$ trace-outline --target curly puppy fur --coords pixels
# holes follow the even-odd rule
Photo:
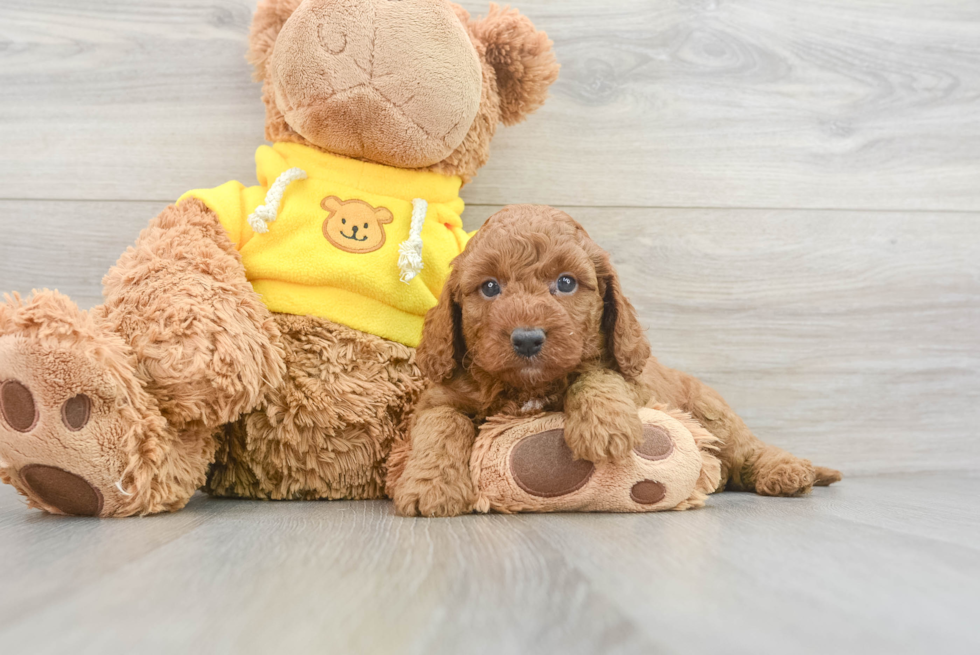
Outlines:
[[[720,441],[721,485],[768,495],[806,494],[814,484],[829,484],[841,478],[839,472],[820,468],[757,439],[716,392],[688,374],[666,368],[652,356],[634,308],[624,296],[608,256],[570,216],[549,206],[510,206],[490,218],[459,256],[437,306],[427,314],[417,363],[431,383],[418,402],[408,441],[396,446],[387,486],[401,515],[452,515],[470,510],[473,488],[465,472],[477,426],[489,416],[527,411],[564,411],[566,441],[576,457],[596,462],[622,458],[643,439],[636,408],[642,406],[675,408],[690,414]],[[515,329],[541,329],[546,336],[541,351],[530,357],[520,355],[511,340]],[[575,279],[574,291],[563,291],[557,282],[563,275]],[[487,281],[497,282],[499,294],[487,295]]]

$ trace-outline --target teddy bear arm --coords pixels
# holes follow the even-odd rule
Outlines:
[[[150,222],[134,246],[128,250],[104,278],[104,318],[131,347],[148,392],[156,398],[162,414],[174,425],[201,424],[214,427],[230,421],[256,406],[267,391],[277,385],[284,372],[283,354],[279,341],[279,331],[272,316],[248,282],[241,259],[216,214],[198,199],[190,198],[170,206]]]

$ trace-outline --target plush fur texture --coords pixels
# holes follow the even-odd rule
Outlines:
[[[0,305],[0,479],[16,487],[35,506],[50,512],[124,516],[177,510],[203,485],[215,495],[270,499],[382,497],[388,450],[397,436],[407,431],[407,414],[421,390],[422,378],[411,348],[313,317],[272,315],[251,288],[238,254],[215,214],[194,198],[162,211],[104,278],[105,304],[85,313],[57,292],[41,291],[25,301],[15,296]],[[268,140],[291,141],[384,164],[423,168],[469,180],[486,161],[497,123],[519,121],[540,105],[559,70],[546,37],[515,12],[492,7],[487,19],[473,20],[464,10],[443,0],[260,0],[253,22],[248,55],[263,86]]]
[[[446,0],[402,0],[395,2],[360,0],[353,2],[305,2],[296,9],[281,29],[265,71],[277,106],[292,129],[311,142],[331,152],[405,168],[419,168],[440,162],[460,145],[479,108],[481,81],[480,63],[468,35]],[[441,35],[437,40],[427,36],[433,33]]]
[[[161,414],[156,399],[146,391],[136,373],[137,361],[133,351],[95,312],[81,312],[64,296],[44,289],[25,301],[15,295],[0,306],[0,380],[17,380],[31,391],[38,416],[35,427],[25,435],[0,425],[0,480],[12,485],[28,498],[29,505],[54,513],[64,513],[58,499],[50,499],[33,492],[18,472],[28,465],[42,464],[73,473],[97,489],[104,500],[100,516],[117,516],[179,510],[202,483],[215,446],[210,430],[197,426],[183,430],[174,429]],[[91,415],[79,431],[68,428],[62,419],[65,402],[82,394],[91,402]]]
[[[820,468],[757,439],[718,394],[692,376],[666,368],[650,356],[650,348],[632,305],[624,296],[608,256],[569,215],[547,206],[509,206],[489,219],[456,260],[438,306],[428,313],[418,354],[419,366],[432,384],[422,395],[410,432],[410,442],[397,445],[397,464],[389,481],[389,490],[400,514],[448,515],[472,510],[473,485],[459,473],[468,465],[476,428],[490,416],[535,411],[565,412],[565,438],[575,457],[598,463],[623,460],[643,438],[637,408],[660,405],[688,412],[720,441],[721,484],[766,495],[796,495],[808,492],[814,484],[828,484],[841,478],[839,472]],[[513,331],[526,328],[541,328],[547,336],[539,353],[530,358],[519,355],[512,342]],[[563,275],[575,279],[575,289],[566,293],[559,284]],[[495,296],[486,294],[488,280],[501,290]]]
[[[105,304],[97,310],[109,326],[127,342],[135,353],[140,376],[170,424],[181,426],[197,423],[214,426],[236,419],[239,415],[254,408],[268,391],[280,384],[284,372],[283,351],[279,343],[279,332],[272,316],[247,282],[241,259],[215,215],[198,199],[189,199],[177,206],[170,206],[150,222],[133,247],[129,248],[103,279]]]
[[[252,412],[225,427],[225,434],[206,488],[213,495],[276,499],[296,499],[379,498],[384,496],[385,460],[395,435],[406,432],[408,412],[420,393],[423,385],[412,348],[314,317],[276,315],[285,354],[286,375],[282,384],[272,391],[259,411]]]
[[[490,143],[500,122],[510,125],[520,122],[542,105],[559,71],[550,40],[515,10],[491,4],[487,17],[473,19],[465,9],[443,0],[360,0],[342,5],[335,0],[261,0],[253,21],[248,58],[255,67],[256,79],[263,82],[263,99],[267,111],[266,138],[271,141],[290,141],[381,163],[461,176],[466,184],[488,160]],[[331,29],[314,44],[310,37],[318,16],[331,18]],[[437,28],[455,36],[436,47],[423,36]],[[337,53],[342,32],[350,35],[342,52]],[[455,38],[460,35],[469,39],[470,52]],[[441,80],[438,85],[423,74],[427,71]],[[427,47],[408,50],[409,42]],[[314,74],[330,68],[331,76]],[[306,69],[319,61],[320,69]],[[296,69],[296,61],[307,62]]]
[[[651,459],[633,451],[618,459],[593,466],[586,479],[566,493],[531,494],[516,478],[514,464],[515,454],[523,439],[563,428],[564,414],[548,413],[522,417],[499,415],[490,418],[481,426],[470,461],[471,473],[478,493],[473,509],[480,512],[639,512],[692,509],[704,506],[705,498],[719,485],[720,463],[716,456],[717,440],[689,415],[676,409],[665,411],[642,407],[638,413],[643,424],[659,427],[672,443],[666,455]],[[663,497],[653,502],[638,502],[632,493],[634,488],[654,481],[663,491]],[[555,471],[575,462],[555,463],[559,456],[551,452],[552,461],[541,462],[541,476],[546,472],[553,479]],[[537,451],[538,461],[548,458],[547,454]]]

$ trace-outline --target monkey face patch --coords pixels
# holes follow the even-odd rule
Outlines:
[[[361,200],[342,201],[333,195],[321,200],[321,207],[329,213],[322,226],[324,237],[334,246],[344,251],[359,254],[372,252],[382,247],[386,239],[384,225],[391,223],[393,219],[392,213],[385,207],[376,208]]]

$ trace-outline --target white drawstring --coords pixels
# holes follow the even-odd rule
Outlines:
[[[292,168],[282,172],[271,186],[265,197],[265,204],[261,205],[248,217],[247,222],[256,233],[268,233],[268,224],[276,220],[281,201],[287,187],[293,182],[307,178],[307,174],[302,168]]]
[[[400,280],[407,284],[419,274],[423,267],[422,253],[423,243],[421,235],[427,211],[427,200],[417,198],[412,200],[413,208],[411,220],[409,237],[399,245],[399,252],[398,265],[401,273]]]

